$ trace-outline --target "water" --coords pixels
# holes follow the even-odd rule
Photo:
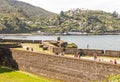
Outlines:
[[[60,36],[61,40],[65,41],[69,43],[74,43],[78,45],[78,49],[79,48],[87,49],[87,44],[88,46],[88,48],[91,49],[96,49],[111,50],[120,50],[120,35],[92,35],[88,36]],[[34,36],[5,36],[6,39],[14,39],[29,40],[57,40],[57,37],[59,36],[44,36],[36,35]]]

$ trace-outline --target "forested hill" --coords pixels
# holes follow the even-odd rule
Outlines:
[[[0,11],[5,12],[14,12],[12,11],[17,12],[21,13],[19,12],[21,11],[25,12],[23,13],[25,14],[29,17],[43,17],[52,16],[55,14],[39,7],[37,7],[27,3],[15,0],[0,0]]]
[[[73,33],[71,32],[76,32],[85,33],[83,32],[94,34],[102,34],[109,33],[107,34],[112,33],[120,33],[120,17],[119,12],[118,14],[115,10],[113,13],[110,13],[98,10],[88,10],[76,9],[72,9],[70,10],[65,12],[61,11],[61,13],[52,19],[50,20],[54,20],[50,22],[53,22],[49,24],[54,24],[54,27],[60,28],[55,30],[60,30],[61,32],[62,33],[69,32]]]
[[[24,33],[28,32],[35,31],[41,27],[39,26],[38,26],[34,23],[38,22],[36,20],[40,21],[40,20],[48,18],[54,16],[55,14],[46,10],[42,9],[43,8],[33,6],[27,3],[22,2],[15,0],[0,0],[0,33]]]
[[[42,9],[43,8],[33,6],[27,3],[22,2],[15,0],[0,0],[0,33],[26,33],[37,32],[53,34],[57,33],[64,34],[70,32],[85,33],[96,34],[115,33],[120,33],[120,14],[115,11],[112,13],[96,10],[88,10],[76,9],[72,9],[64,12],[62,11],[61,10],[60,14],[55,14],[46,10]]]

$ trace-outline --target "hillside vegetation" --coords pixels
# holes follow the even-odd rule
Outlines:
[[[100,34],[109,33],[119,33],[120,31],[120,15],[115,11],[112,13],[108,13],[103,11],[87,10],[75,9],[73,9],[65,12],[61,11],[60,14],[46,22],[51,25],[48,26],[54,26],[53,32],[56,28],[57,28],[56,32],[58,29],[61,33],[70,32],[80,32],[85,33],[83,32],[97,34],[102,33]]]
[[[22,2],[14,0],[0,0],[0,33],[27,33],[36,32],[34,33],[40,32],[38,33],[56,34],[56,33],[63,34],[73,32],[84,33],[93,34],[97,34],[116,33],[120,33],[120,14],[115,11],[112,13],[96,10],[88,10],[76,9],[72,9],[64,12],[62,11],[61,10],[60,14],[55,14],[46,10],[42,9],[43,8],[33,6],[27,3]]]
[[[39,29],[40,29],[40,26],[38,21],[37,23],[38,19],[40,21],[46,18],[48,18],[54,16],[55,14],[53,13],[38,7],[33,6],[27,3],[22,2],[14,0],[0,0],[0,33],[24,33],[28,32],[29,34],[31,31],[35,31]]]

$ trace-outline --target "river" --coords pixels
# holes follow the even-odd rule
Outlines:
[[[80,36],[72,36],[68,35],[70,36],[60,36],[61,40],[65,41],[69,43],[74,43],[78,45],[78,49],[79,48],[87,49],[87,44],[88,46],[88,48],[91,49],[96,49],[111,50],[120,50],[120,35],[92,35],[86,36],[88,35]],[[11,35],[13,36],[6,36],[3,38],[8,39],[14,39],[29,40],[57,40],[57,37],[59,36],[46,36],[38,35],[26,36],[28,35],[24,36],[23,35],[21,36],[17,36]]]

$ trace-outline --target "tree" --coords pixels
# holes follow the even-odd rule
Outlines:
[[[119,17],[119,13],[115,11],[114,11],[112,15],[114,16],[112,17]]]
[[[63,11],[61,11],[60,14],[61,17],[64,17],[65,15]]]

